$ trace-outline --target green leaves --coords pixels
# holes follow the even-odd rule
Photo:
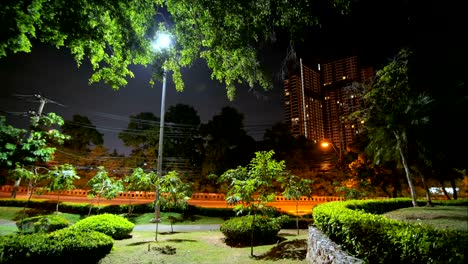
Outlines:
[[[123,185],[121,180],[116,180],[108,176],[107,172],[103,166],[99,166],[98,171],[94,177],[89,180],[87,184],[91,187],[89,194],[90,197],[103,197],[109,200],[116,198],[119,194],[124,191]]]
[[[48,115],[38,116],[31,116],[31,128],[29,132],[23,129],[19,129],[6,124],[6,120],[5,117],[0,117],[0,164],[4,165],[10,168],[14,167],[16,162],[24,165],[30,165],[39,162],[46,162],[52,159],[55,149],[51,144],[61,144],[69,138],[53,127],[60,126],[63,124],[63,119],[59,116],[53,113],[49,113]]]
[[[89,79],[90,83],[104,82],[115,90],[127,85],[127,79],[135,76],[129,67],[135,64],[146,66],[159,59],[161,63],[154,69],[155,73],[162,67],[173,72],[173,80],[178,91],[182,91],[185,87],[181,72],[183,67],[189,67],[196,59],[203,58],[212,72],[212,78],[226,85],[227,97],[234,100],[236,85],[246,84],[252,87],[257,85],[265,89],[272,88],[271,78],[264,73],[259,55],[265,44],[275,41],[275,31],[283,30],[296,38],[300,38],[304,28],[318,23],[318,15],[322,7],[313,1],[271,0],[245,1],[227,0],[223,1],[211,0],[198,1],[186,0],[142,0],[136,1],[114,0],[77,0],[73,1],[59,0],[54,1],[38,0],[4,0],[0,9],[0,22],[2,26],[0,37],[0,58],[16,52],[30,52],[32,46],[31,42],[37,40],[50,45],[69,48],[79,67],[85,59],[92,65],[94,72]],[[151,50],[150,40],[157,28],[156,21],[163,17],[159,30],[163,28],[174,36],[176,45],[166,55],[157,54]],[[349,0],[330,0],[320,4],[346,11]],[[148,81],[153,84],[158,74]],[[170,16],[165,12],[158,9],[166,9]]]
[[[188,204],[187,202],[190,198],[191,192],[189,184],[183,182],[176,171],[171,171],[162,177],[158,177],[156,183],[158,187],[161,194],[160,199],[157,203],[163,204],[168,207],[168,209],[182,208],[186,208]]]
[[[249,212],[254,212],[259,209],[261,210],[265,207],[266,203],[273,201],[276,194],[274,184],[281,178],[283,170],[285,169],[284,161],[279,162],[273,159],[274,151],[262,151],[260,152],[256,152],[256,157],[251,160],[250,164],[246,167],[239,166],[237,169],[232,169],[227,171],[220,177],[220,181],[228,182],[230,188],[227,194],[227,201],[231,204],[236,204],[235,210],[239,212],[246,210]]]
[[[47,187],[47,190],[52,191],[70,190],[76,188],[72,183],[80,178],[77,174],[73,166],[69,164],[62,164],[64,165],[55,166],[53,170],[51,170],[47,173],[47,177],[50,181]]]

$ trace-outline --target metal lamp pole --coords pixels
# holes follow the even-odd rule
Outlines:
[[[165,108],[166,86],[166,76],[167,70],[163,65],[162,97],[161,95],[160,124],[158,154],[157,173],[158,181],[155,188],[155,198],[154,202],[155,210],[154,217],[152,220],[152,222],[156,223],[156,235],[155,239],[157,242],[158,225],[161,221],[160,210],[160,205],[159,201],[160,195],[160,187],[158,182],[162,177],[162,171],[164,131],[164,122]],[[169,35],[165,33],[160,33],[157,37],[156,41],[153,46],[154,50],[161,51],[167,48],[171,45],[171,39]]]
[[[164,127],[165,104],[166,86],[166,70],[164,67],[163,72],[162,95],[161,99],[160,122],[159,139],[158,154],[157,173],[157,177],[160,178],[162,177],[162,169],[163,149]],[[156,186],[155,197],[155,212],[153,222],[159,223],[161,220],[160,214],[159,193],[159,186]]]

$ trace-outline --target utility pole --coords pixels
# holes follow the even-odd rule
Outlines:
[[[42,114],[45,104],[50,102],[61,106],[65,106],[61,104],[45,97],[38,93],[31,95],[23,95],[15,94],[14,96],[21,98],[24,98],[26,101],[39,102],[39,107],[37,111],[37,113],[34,111],[30,111],[28,112],[29,116],[31,115],[35,115],[40,117]],[[18,178],[15,182],[11,196],[11,198],[16,198],[16,196],[19,186],[21,182],[21,178]],[[31,132],[31,129],[29,129],[29,132]]]

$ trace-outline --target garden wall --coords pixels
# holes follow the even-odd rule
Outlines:
[[[332,241],[324,234],[319,230],[313,226],[309,226],[309,232],[307,254],[306,259],[307,263],[312,264],[358,264],[364,263],[363,260],[358,259],[351,256],[346,252],[341,249],[341,247]]]

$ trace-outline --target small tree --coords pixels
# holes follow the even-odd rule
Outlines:
[[[126,184],[124,189],[127,191],[145,191],[145,193],[150,190],[151,186],[154,186],[153,180],[155,176],[153,172],[147,173],[145,173],[143,169],[139,167],[134,169],[131,175],[127,175],[124,179],[124,183]],[[129,197],[129,205],[128,212],[129,216],[131,214],[133,210],[133,206],[131,202],[133,197]]]
[[[91,186],[91,189],[88,196],[93,199],[97,197],[98,203],[98,214],[100,209],[100,198],[103,197],[109,200],[111,200],[118,196],[119,193],[123,192],[124,188],[123,189],[123,184],[121,180],[116,180],[108,176],[107,172],[103,166],[99,166],[98,171],[95,176],[88,181],[88,185]],[[88,215],[92,214],[91,213],[92,207],[91,205]]]
[[[51,129],[55,126],[61,127],[64,121],[61,117],[53,113],[45,115],[37,116],[32,116],[30,120],[30,130],[19,129],[6,124],[6,118],[0,115],[0,165],[10,169],[16,170],[18,168],[24,169],[30,166],[50,161],[53,157],[55,149],[51,144],[62,144],[71,137],[63,134],[58,129]],[[15,173],[11,175],[14,177],[15,182],[11,197],[15,199],[17,190],[20,185],[23,173]],[[33,166],[30,170],[34,170]]]
[[[246,213],[253,216],[251,226],[251,256],[254,256],[253,251],[254,231],[256,216],[261,213],[268,213],[271,209],[266,203],[273,202],[276,195],[276,184],[280,182],[285,166],[284,160],[279,162],[273,159],[274,150],[264,151],[256,152],[255,156],[247,167],[240,166],[236,169],[232,169],[225,172],[220,178],[221,181],[228,181],[230,185],[226,200],[230,204],[235,205],[234,208],[238,215]]]
[[[187,201],[190,199],[190,184],[185,183],[181,180],[176,171],[171,171],[166,175],[158,179],[157,183],[162,194],[158,202],[164,204],[167,209],[186,209],[188,205]],[[177,219],[171,217],[171,232],[173,232],[173,224]]]
[[[283,194],[286,198],[290,199],[294,199],[296,203],[296,221],[297,235],[299,235],[299,220],[298,203],[300,198],[304,196],[308,197],[312,197],[312,189],[311,184],[312,186],[313,181],[309,179],[304,179],[294,175],[288,173],[287,177],[283,178],[282,185],[283,190],[284,188]]]
[[[66,190],[70,190],[75,188],[73,182],[81,178],[76,174],[75,168],[69,164],[65,164],[63,165],[55,166],[54,169],[49,171],[46,176],[50,181],[45,190],[52,191],[57,191],[57,198],[56,213],[58,213],[61,192],[59,191]]]

